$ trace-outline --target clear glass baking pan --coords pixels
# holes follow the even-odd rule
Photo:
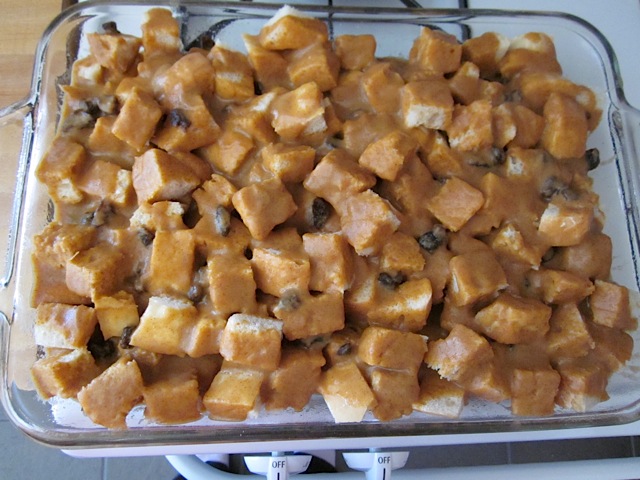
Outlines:
[[[109,21],[115,21],[122,32],[139,35],[142,15],[149,7],[162,6],[171,9],[182,25],[185,46],[206,32],[224,44],[244,51],[241,33],[256,33],[279,7],[262,4],[177,2],[111,2],[105,3],[86,2],[69,9],[54,20],[39,42],[30,96],[0,113],[0,156],[3,163],[3,181],[13,193],[5,189],[2,216],[9,234],[3,241],[7,251],[5,268],[0,277],[2,400],[9,417],[21,430],[40,442],[65,449],[84,448],[129,447],[335,439],[376,438],[380,448],[388,438],[411,437],[419,445],[419,436],[557,429],[622,424],[640,419],[640,333],[634,333],[635,348],[632,360],[611,378],[608,390],[610,399],[586,413],[560,411],[548,418],[520,418],[512,416],[507,406],[471,400],[460,418],[453,420],[416,414],[383,424],[368,416],[359,424],[335,424],[321,397],[314,398],[303,412],[263,413],[242,423],[221,423],[204,418],[194,423],[177,426],[154,425],[144,420],[140,406],[129,415],[127,431],[113,431],[94,425],[83,415],[77,403],[70,401],[41,402],[31,384],[29,369],[36,355],[33,333],[34,310],[28,306],[33,279],[31,263],[32,237],[45,226],[50,215],[47,192],[35,179],[35,169],[54,136],[60,101],[58,85],[66,83],[71,62],[86,53],[84,36]],[[604,116],[587,144],[600,150],[602,163],[592,174],[606,219],[605,231],[614,241],[612,280],[636,292],[640,290],[640,230],[640,178],[638,165],[640,142],[640,113],[626,104],[616,59],[607,41],[594,27],[577,18],[564,14],[465,10],[349,9],[296,6],[309,14],[327,21],[332,35],[370,33],[377,37],[377,56],[406,56],[422,25],[440,28],[463,40],[492,30],[511,37],[531,31],[540,31],[552,35],[565,76],[596,91]]]

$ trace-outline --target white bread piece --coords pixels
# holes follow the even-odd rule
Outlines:
[[[36,344],[46,347],[72,349],[85,347],[94,331],[98,321],[94,309],[83,305],[70,305],[55,303],[45,303],[38,306],[34,328],[34,339]]]
[[[364,377],[354,362],[343,362],[335,365],[325,372],[322,378],[319,390],[336,423],[360,422],[369,408],[375,403],[375,397]]]

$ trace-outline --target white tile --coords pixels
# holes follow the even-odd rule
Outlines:
[[[105,459],[105,471],[103,480],[122,480],[131,478],[137,480],[171,480],[179,475],[164,456],[155,456],[153,457],[141,457],[111,458]],[[132,472],[136,472],[134,476]]]

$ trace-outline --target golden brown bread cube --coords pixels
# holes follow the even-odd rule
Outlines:
[[[368,145],[358,160],[359,164],[371,171],[379,177],[390,181],[394,181],[398,175],[408,157],[415,155],[418,144],[407,134],[399,130],[397,130]]]
[[[282,223],[295,213],[297,207],[291,195],[279,179],[273,178],[242,188],[232,196],[232,202],[253,237],[258,240],[265,239],[275,226]]]
[[[427,206],[429,210],[445,227],[454,232],[460,230],[471,217],[482,208],[485,199],[482,192],[457,177],[454,177],[447,180],[435,196],[429,199]]]
[[[593,206],[587,203],[564,201],[560,199],[554,198],[547,206],[539,220],[538,231],[543,240],[552,246],[561,247],[577,245],[586,237],[590,230],[594,219],[594,211]]]
[[[376,43],[375,36],[368,34],[353,35],[346,34],[335,36],[334,47],[342,68],[348,70],[360,70],[372,63],[375,57]]]
[[[137,88],[134,88],[121,107],[120,111],[112,127],[112,133],[119,139],[125,142],[135,149],[140,150],[145,147],[153,135],[157,124],[162,116],[162,110],[158,104],[151,95]]]
[[[427,414],[442,416],[448,418],[458,418],[460,415],[464,406],[465,398],[465,389],[443,378],[434,370],[427,368],[420,376],[420,390],[417,398],[413,404],[413,409]]]
[[[266,169],[270,171],[284,182],[302,182],[305,178],[313,169],[315,165],[315,150],[311,147],[304,145],[291,145],[279,143],[266,145],[261,151],[262,162]]]
[[[272,103],[272,119],[271,124],[276,133],[285,141],[291,141],[299,137],[325,131],[328,127],[325,117],[325,106],[322,93],[317,83],[311,81],[278,96]]]
[[[555,399],[560,382],[560,374],[551,368],[543,369],[525,369],[517,368],[513,371],[510,385],[512,397],[511,398],[511,410],[513,414],[521,416],[547,416],[554,414],[555,404]]]
[[[541,249],[527,241],[521,231],[514,224],[505,224],[493,237],[490,244],[497,256],[505,258],[511,261],[529,265],[534,268],[539,267],[543,253]]]
[[[220,353],[225,360],[257,370],[274,371],[280,362],[283,322],[270,318],[265,318],[244,314],[234,314],[229,317],[220,341]]]
[[[588,279],[570,272],[559,270],[542,268],[528,273],[527,277],[532,291],[537,293],[543,301],[549,304],[560,304],[570,302],[578,303],[594,292],[594,284]]]
[[[96,229],[92,226],[72,224],[61,224],[54,221],[48,224],[39,234],[34,237],[34,255],[46,257],[51,263],[62,267],[79,251],[87,250],[94,242],[96,238]]]
[[[592,357],[603,363],[609,371],[614,372],[621,368],[631,359],[634,346],[634,342],[631,336],[624,331],[599,325],[592,322],[587,322],[587,327],[589,332],[595,343],[592,353]]]
[[[192,230],[163,230],[156,232],[152,245],[152,249],[149,267],[149,275],[145,282],[148,290],[152,295],[168,294],[187,295],[192,284],[195,249],[195,240]]]
[[[431,80],[415,81],[407,83],[402,89],[401,94],[401,106],[404,123],[407,128],[422,126],[433,129],[446,130],[451,123],[454,109],[454,101],[447,83],[439,79]]]
[[[426,71],[441,74],[454,72],[459,68],[462,54],[462,46],[454,36],[441,31],[433,30],[427,27],[423,27],[418,38],[414,42],[409,54],[409,61],[419,66]]]
[[[121,291],[109,296],[100,295],[93,298],[94,306],[95,311],[102,334],[105,339],[121,336],[125,327],[136,327],[139,323],[139,317],[138,308],[133,295],[125,291]]]
[[[440,132],[436,132],[431,147],[426,155],[426,165],[435,177],[446,178],[456,176],[462,174],[463,168],[463,159],[461,153],[455,150],[451,149],[447,140]]]
[[[245,420],[256,404],[265,375],[262,371],[249,369],[244,367],[240,368],[224,362],[221,369],[215,376],[211,385],[203,397],[203,403],[210,417],[214,419],[237,421]]]
[[[606,391],[609,373],[606,366],[598,362],[594,362],[591,355],[574,360],[560,363],[557,368],[561,378],[560,386],[556,399],[556,403],[562,407],[567,408],[571,408],[578,412],[586,412],[598,403],[607,400],[609,396]]]
[[[225,316],[239,312],[250,312],[256,310],[256,283],[254,279],[251,262],[239,253],[224,252],[219,254],[214,254],[208,257],[207,266],[209,293],[212,309],[216,312]]]
[[[104,199],[108,202],[117,207],[123,207],[131,204],[135,197],[132,180],[132,175],[131,171],[121,168],[116,164],[98,159],[91,163],[78,180],[78,188],[88,195]]]
[[[399,232],[395,232],[383,246],[380,258],[380,267],[382,271],[401,272],[418,272],[422,271],[425,265],[425,259],[421,252],[420,246],[416,239],[406,234]]]
[[[307,404],[310,398],[316,391],[319,385],[325,360],[321,349],[308,349],[290,347],[283,348],[281,359],[277,369],[268,376],[262,386],[261,399],[267,410],[282,409],[290,407],[297,411],[301,411]]]
[[[209,312],[201,312],[199,317],[191,332],[190,338],[185,342],[184,347],[185,353],[191,358],[199,358],[208,356],[219,353],[221,337],[226,324],[226,318]]]
[[[231,129],[225,129],[218,139],[214,143],[202,148],[198,151],[200,156],[206,160],[212,166],[214,170],[230,175],[234,175],[243,165],[248,158],[250,153],[254,147],[254,142],[250,136],[242,132]]]
[[[219,206],[230,207],[232,203],[232,196],[238,190],[225,176],[213,173],[208,180],[201,184],[199,188],[193,192],[193,196],[196,201],[200,214],[205,215],[209,210],[217,208]]]
[[[450,297],[456,306],[466,305],[488,297],[497,291],[507,286],[507,280],[504,271],[491,252],[477,252],[454,256],[449,263],[451,273],[450,286]]]
[[[142,42],[139,38],[129,35],[107,33],[103,34],[90,33],[87,36],[90,52],[100,65],[111,70],[124,73],[130,68],[137,57]]]
[[[581,158],[585,154],[587,137],[589,130],[586,112],[576,101],[569,97],[553,92],[549,97],[544,107],[543,115],[545,124],[541,139],[541,144],[550,154],[559,159]]]
[[[556,249],[554,256],[547,264],[550,268],[555,268],[568,271],[585,278],[605,280],[609,279],[609,272],[611,268],[612,260],[612,242],[610,237],[603,233],[593,233],[589,232],[580,243],[568,247]]]
[[[289,250],[278,250],[266,248],[254,248],[251,263],[257,288],[266,293],[279,297],[289,290],[300,291],[306,291],[309,285],[311,270],[310,261],[305,253]]]
[[[154,8],[147,11],[142,26],[142,42],[144,50],[145,58],[157,54],[165,54],[178,53],[182,47],[182,43],[180,39],[180,28],[177,21],[168,9]]]
[[[454,109],[451,123],[447,128],[450,146],[455,149],[463,151],[477,151],[489,148],[493,145],[494,140],[492,128],[492,106],[490,102],[486,100],[477,100],[467,105],[456,105]]]
[[[82,389],[78,394],[78,400],[84,413],[94,422],[107,428],[120,429],[126,428],[126,417],[132,408],[141,401],[143,394],[143,379],[136,362],[126,357],[122,357]]]
[[[373,326],[369,326],[362,332],[358,347],[358,357],[369,365],[396,370],[403,370],[416,375],[423,361],[426,350],[426,340],[423,336],[408,332],[404,332]]]
[[[108,243],[101,243],[95,246],[77,253],[66,262],[66,283],[70,290],[80,295],[91,297],[97,294],[107,294],[116,290],[123,279],[122,262],[124,258],[123,252]]]
[[[410,373],[402,371],[387,370],[382,368],[374,368],[370,375],[371,388],[376,400],[375,404],[371,409],[373,414],[378,420],[385,421],[393,420],[409,414],[413,411],[413,404],[418,398],[420,389],[416,373]]]
[[[588,354],[596,345],[590,333],[586,323],[577,305],[572,303],[566,303],[557,307],[554,311],[550,319],[550,328],[546,336],[547,350],[552,360],[581,357]]]
[[[86,153],[83,146],[64,136],[60,136],[53,141],[49,149],[40,162],[36,171],[37,178],[46,185],[49,193],[54,200],[64,203],[77,203],[81,201],[83,197],[81,192],[75,184],[77,178],[84,166],[86,159]]]
[[[130,218],[130,227],[150,232],[173,230],[181,230],[187,228],[183,220],[183,216],[185,213],[185,208],[180,202],[172,201],[160,201],[152,203],[141,203]],[[153,240],[150,236],[144,243],[150,242]]]
[[[187,95],[200,95],[206,92],[213,92],[215,84],[214,76],[215,71],[209,59],[201,52],[194,51],[186,54],[173,63],[163,74],[162,88],[166,97],[163,101],[170,105],[179,103],[181,98]]]
[[[191,422],[197,420],[201,417],[201,400],[196,372],[194,369],[180,372],[171,372],[163,377],[154,379],[151,383],[145,385],[143,391],[145,406],[144,416],[150,420],[165,424],[179,424]]]
[[[475,324],[484,334],[504,344],[530,343],[542,339],[549,329],[549,322],[552,312],[551,307],[537,300],[524,297],[517,297],[506,292],[500,294],[492,303],[478,312],[475,317]]]
[[[520,73],[534,71],[556,73],[560,74],[562,70],[557,60],[555,48],[552,38],[544,33],[538,32],[529,32],[512,39],[508,50],[499,63],[500,72],[503,77],[510,79]]]
[[[464,387],[469,394],[491,402],[499,403],[511,398],[509,379],[505,375],[504,370],[495,357],[486,362],[480,364],[468,373],[469,376],[461,381]]]
[[[335,365],[323,373],[319,389],[336,423],[360,422],[369,408],[376,403],[375,397],[370,387],[355,363],[351,362],[344,362]]]
[[[240,101],[248,99],[254,95],[254,83],[251,66],[246,56],[240,52],[231,50],[223,47],[219,45],[215,45],[210,51],[208,55],[214,69],[215,91],[216,95],[224,99],[231,99]]]
[[[310,267],[309,289],[315,291],[332,291],[343,292],[351,286],[353,274],[353,261],[352,252],[343,236],[338,233],[305,233],[302,237],[304,250],[309,257]]]
[[[272,50],[277,50],[298,49],[303,48],[313,43],[325,43],[328,39],[328,32],[326,24],[323,21],[302,15],[291,7],[285,6],[261,28],[258,38],[262,47]]]
[[[321,91],[325,92],[330,90],[336,86],[338,82],[338,76],[340,68],[340,61],[336,54],[328,44],[314,43],[304,48],[292,51],[284,56],[288,62],[287,70],[289,75],[289,79],[295,88],[312,81],[316,83]]]
[[[425,325],[433,303],[433,293],[430,278],[420,278],[407,280],[395,288],[384,286],[379,287],[366,315],[370,324],[406,331],[415,332],[420,331]],[[377,281],[380,283],[380,276]]]
[[[289,87],[289,78],[287,70],[288,63],[280,52],[269,50],[261,46],[257,36],[245,34],[242,37],[248,53],[248,59],[254,71],[255,78],[264,91],[268,91],[278,87]]]
[[[34,282],[30,300],[30,306],[35,307],[43,303],[63,303],[73,305],[80,305],[84,304],[88,305],[92,302],[90,297],[78,294],[69,289],[66,283],[66,269],[65,264],[60,265],[53,259],[46,255],[46,252],[35,250],[32,255],[32,259]]]
[[[62,398],[74,398],[81,389],[101,373],[101,371],[90,352],[85,348],[78,348],[73,350],[64,350],[56,354],[50,355],[36,361],[31,368],[31,376],[38,394],[44,399],[48,399],[54,396],[58,396]]]
[[[321,335],[326,335],[344,328],[345,324],[345,310],[342,293],[335,291],[330,291],[316,295],[312,295],[307,292],[289,291],[284,293],[273,310],[274,315],[283,322],[283,334],[289,340],[309,338]]]
[[[483,78],[493,78],[498,72],[499,68],[499,64],[509,48],[510,40],[499,33],[495,32],[486,32],[481,35],[465,40],[462,45],[462,59],[471,61],[479,67]]]
[[[589,305],[591,310],[593,322],[599,325],[624,330],[629,330],[637,327],[637,320],[631,316],[629,298],[629,292],[627,288],[613,283],[600,280],[595,280],[595,289],[589,298]]]
[[[400,90],[404,85],[404,81],[401,75],[392,68],[391,64],[384,62],[379,62],[373,64],[364,70],[363,74],[360,80],[361,90],[369,105],[369,108],[378,114],[383,114],[396,115],[400,103]]]

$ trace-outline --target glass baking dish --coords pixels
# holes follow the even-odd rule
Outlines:
[[[33,389],[28,371],[37,353],[33,335],[34,310],[28,306],[33,280],[31,263],[32,239],[47,223],[51,216],[47,192],[36,180],[34,171],[54,136],[61,97],[57,85],[66,83],[71,62],[86,53],[85,34],[100,30],[102,24],[114,20],[123,33],[139,35],[142,15],[149,7],[168,7],[181,22],[183,42],[186,46],[205,34],[226,45],[244,51],[241,33],[256,33],[280,5],[227,3],[168,2],[85,2],[63,12],[45,32],[38,47],[31,92],[26,99],[0,112],[0,154],[14,191],[14,206],[2,213],[10,235],[4,240],[7,253],[0,289],[2,360],[2,400],[11,420],[28,435],[43,443],[65,449],[187,445],[332,439],[333,448],[348,447],[350,439],[376,438],[376,446],[383,447],[397,437],[408,437],[417,446],[423,436],[541,430],[623,424],[640,419],[640,332],[633,333],[635,345],[632,360],[611,378],[608,391],[611,398],[586,413],[560,411],[551,417],[523,418],[512,416],[507,406],[471,399],[460,418],[452,420],[417,413],[385,424],[368,416],[359,424],[335,424],[321,397],[316,396],[302,412],[263,413],[240,423],[221,423],[204,418],[190,424],[177,426],[154,425],[143,419],[141,406],[128,415],[128,431],[115,431],[96,426],[84,416],[75,401],[42,402]],[[406,56],[422,25],[444,30],[463,40],[492,30],[511,37],[531,31],[540,31],[552,35],[565,76],[596,91],[604,115],[587,146],[599,148],[602,164],[591,174],[606,217],[605,233],[612,237],[614,246],[612,280],[631,289],[634,314],[640,311],[635,292],[640,291],[639,195],[638,146],[640,142],[640,113],[626,104],[616,59],[606,39],[592,26],[573,16],[561,14],[498,11],[308,7],[295,7],[328,22],[331,35],[371,33],[377,37],[377,56]]]

